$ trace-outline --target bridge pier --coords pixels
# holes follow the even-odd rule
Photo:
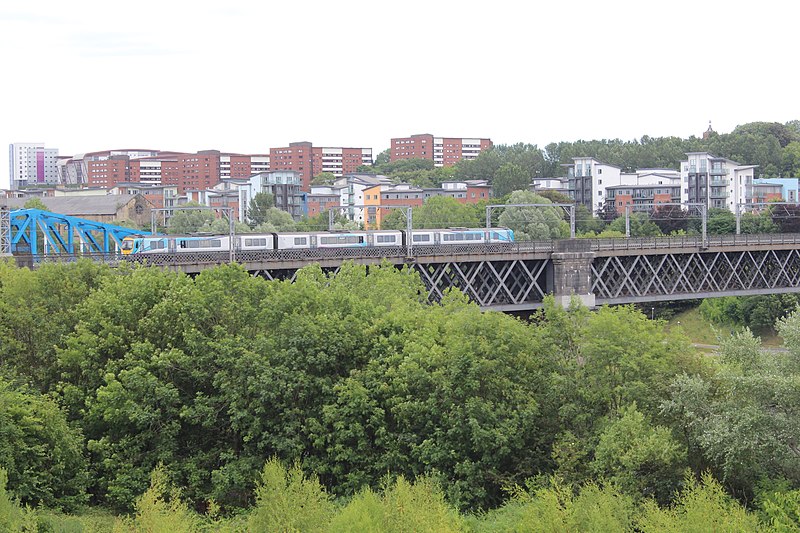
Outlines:
[[[596,307],[595,296],[591,288],[591,277],[592,262],[596,254],[591,251],[591,243],[588,239],[556,240],[555,251],[551,254],[552,270],[552,280],[549,284],[552,288],[556,303],[564,307],[568,307],[573,297],[577,297],[583,305],[589,308]]]

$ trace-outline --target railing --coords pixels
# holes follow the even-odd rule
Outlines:
[[[703,247],[746,246],[785,245],[800,245],[800,234],[792,233],[790,234],[764,234],[742,235],[716,235],[708,236],[703,243],[703,237],[696,236],[644,237],[635,238],[589,239],[592,243],[592,251],[638,250],[647,249],[657,249]]]
[[[587,251],[598,252],[636,250],[660,250],[694,248],[788,245],[800,246],[800,233],[785,234],[719,235],[708,236],[705,240],[700,236],[684,236],[590,239],[577,239],[578,242],[589,242]],[[236,251],[236,261],[240,263],[267,262],[313,262],[327,260],[391,259],[400,260],[407,259],[407,248],[403,246],[382,247],[328,248],[251,251]],[[83,258],[114,265],[125,262],[167,266],[229,263],[230,257],[229,251],[219,252],[163,253],[126,256],[115,254],[90,254],[72,255],[64,254],[14,255],[19,266],[31,266],[51,262],[74,262]],[[556,240],[542,241],[520,241],[512,243],[445,245],[414,245],[412,251],[413,258],[452,257],[483,255],[548,254],[556,251]]]

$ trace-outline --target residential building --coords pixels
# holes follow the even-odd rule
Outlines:
[[[445,167],[453,165],[462,160],[473,160],[483,151],[489,149],[493,146],[492,141],[487,138],[459,138],[437,137],[430,134],[417,134],[409,137],[391,138],[390,157],[391,162],[407,159],[424,159],[433,161],[435,167]]]
[[[569,180],[566,178],[533,178],[530,188],[531,192],[539,193],[545,191],[552,191],[560,193],[560,194],[569,195]]]
[[[800,196],[798,193],[799,182],[798,178],[762,178],[753,180],[753,193],[752,202],[759,202],[780,201],[790,203],[800,203]],[[775,187],[780,186],[780,191],[779,190]],[[776,196],[779,191],[780,197]]]
[[[681,183],[680,172],[670,169],[642,169],[632,173],[620,173],[620,185],[609,186],[606,190],[605,213],[614,213],[622,216],[626,211],[651,211],[660,204],[672,204],[681,203],[680,193]]]
[[[334,182],[334,187],[340,190],[340,212],[350,220],[357,222],[364,223],[365,219],[364,211],[365,199],[365,190],[370,189],[378,185],[385,185],[389,186],[393,185],[392,180],[386,176],[373,174],[354,174],[345,175]]]
[[[139,194],[149,201],[153,209],[167,209],[157,217],[158,221],[167,221],[174,213],[168,209],[177,207],[182,202],[178,196],[178,186],[158,185],[154,185],[146,183],[119,183],[107,191],[109,195],[132,195]]]
[[[270,169],[274,171],[284,170],[297,172],[301,181],[301,189],[307,192],[311,190],[311,182],[314,177],[323,172],[329,172],[338,178],[346,174],[357,172],[358,168],[362,166],[371,166],[373,162],[371,148],[333,148],[315,147],[309,142],[293,142],[287,147],[271,148],[269,158]]]
[[[385,184],[379,184],[364,190],[364,201],[366,212],[364,223],[364,229],[381,229],[382,220],[393,211],[402,207],[419,207],[425,202],[425,190],[408,184],[389,185]]]
[[[292,171],[269,171],[251,175],[247,184],[238,187],[239,207],[239,221],[246,222],[247,209],[254,196],[259,193],[268,193],[272,195],[277,208],[288,212],[296,219],[300,218],[307,210],[303,204],[303,196],[301,192],[301,183],[299,173]]]
[[[489,185],[487,180],[466,180],[462,181],[446,181],[441,184],[442,195],[451,196],[463,204],[472,203],[477,203],[481,201],[487,201],[491,196],[491,185]]]
[[[35,185],[57,184],[59,180],[59,162],[58,149],[50,148],[45,148],[44,143],[11,143],[9,147],[9,189],[19,189],[26,186]]]
[[[756,165],[743,165],[728,159],[714,156],[706,152],[688,152],[686,160],[680,163],[682,186],[681,201],[685,203],[700,203],[705,205],[709,208],[723,208],[735,212],[736,205],[750,202],[753,195],[753,181]]]
[[[220,168],[219,173],[221,179],[232,178],[234,179],[239,178],[247,179],[254,174],[262,172],[266,172],[270,171],[270,155],[265,155],[220,154],[219,165]]]
[[[341,202],[342,190],[347,188],[346,186],[312,185],[310,193],[306,194],[306,205],[307,207],[306,216],[313,217],[326,212],[333,208],[340,206]]]
[[[567,165],[568,194],[576,203],[584,205],[596,214],[604,209],[607,194],[606,189],[611,186],[621,185],[622,172],[620,167],[603,163],[591,157],[573,157],[573,164]]]

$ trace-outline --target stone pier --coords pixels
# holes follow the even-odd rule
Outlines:
[[[587,239],[573,239],[571,240],[560,240],[555,243],[555,251],[551,254],[553,278],[552,282],[553,294],[557,303],[565,307],[569,306],[571,299],[576,296],[582,304],[590,308],[595,307],[595,296],[592,292],[590,277],[592,261],[596,255],[591,250],[591,242]]]

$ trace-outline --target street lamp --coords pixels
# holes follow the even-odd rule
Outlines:
[[[654,320],[654,309],[656,308],[652,307],[651,308],[651,320]]]

